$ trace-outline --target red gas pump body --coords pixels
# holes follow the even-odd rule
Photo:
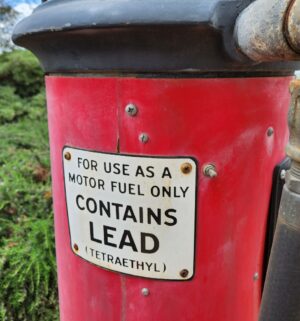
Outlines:
[[[276,62],[254,63],[238,50],[233,30],[238,16],[253,0],[191,0],[181,1],[141,0],[73,1],[52,0],[43,4],[17,26],[14,32],[14,42],[31,50],[38,56],[47,75],[46,81],[54,202],[56,243],[61,321],[257,321],[264,277],[267,237],[273,170],[284,158],[288,133],[286,120],[289,101],[288,85],[294,72],[300,66],[295,62]],[[132,274],[110,262],[95,264],[96,260],[85,261],[87,247],[73,241],[74,223],[77,237],[83,239],[87,225],[90,229],[89,242],[94,242],[95,248],[111,250],[113,236],[105,230],[110,248],[103,244],[103,240],[94,236],[93,223],[84,218],[82,202],[74,212],[69,201],[76,186],[75,177],[70,188],[65,169],[73,162],[72,153],[79,152],[104,158],[131,157],[131,162],[149,159],[156,163],[185,159],[191,162],[176,168],[178,177],[183,178],[187,171],[196,178],[190,186],[195,192],[191,202],[181,203],[180,216],[190,215],[178,233],[170,238],[168,228],[161,228],[160,238],[169,246],[160,259],[172,258],[171,271],[176,264],[176,270],[172,277],[166,269],[155,276],[135,270]],[[184,269],[177,272],[177,263],[187,264],[182,258],[185,251],[193,254],[193,271]],[[85,190],[85,197],[78,195],[81,201],[90,195],[92,204],[96,191]],[[126,111],[127,104],[134,104],[138,113],[131,114]],[[127,254],[136,255],[134,247],[130,248],[127,234]],[[179,251],[175,245],[179,239],[187,246]],[[175,200],[169,200],[160,203],[174,206]],[[92,206],[87,217],[91,218],[96,211]],[[122,196],[116,194],[114,201],[120,200]],[[214,172],[205,171],[210,165]],[[140,219],[139,227],[146,223]],[[101,214],[96,220],[104,219]],[[102,198],[108,197],[103,191]]]
[[[61,321],[118,321],[122,320],[205,321],[252,321],[257,320],[261,295],[266,231],[273,169],[283,158],[287,135],[286,117],[289,101],[288,84],[291,78],[195,79],[172,79],[104,78],[95,76],[83,77],[48,76],[46,80],[50,136],[59,285]],[[104,270],[74,255],[71,247],[67,215],[62,160],[63,146],[71,146],[87,150],[112,153],[164,156],[185,155],[193,156],[198,162],[196,235],[195,262],[195,275],[190,281],[176,281],[151,280]],[[212,179],[204,176],[200,168],[207,163],[215,164],[219,177]],[[138,105],[138,115],[132,118],[126,114],[125,107],[130,102]],[[145,144],[139,141],[139,134],[146,131],[150,140]],[[150,290],[149,296],[142,296],[143,287]],[[268,131],[271,126],[274,130],[273,134]]]

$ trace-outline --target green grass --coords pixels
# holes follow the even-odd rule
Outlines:
[[[24,50],[0,56],[0,222],[0,321],[53,321],[58,320],[58,312],[53,224],[52,202],[48,139],[45,100],[45,96],[42,86],[41,72],[36,59]],[[17,69],[9,71],[7,66]],[[22,79],[27,81],[22,84]]]

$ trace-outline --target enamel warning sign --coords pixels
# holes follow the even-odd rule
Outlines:
[[[114,271],[142,277],[171,280],[189,280],[194,274],[194,257],[197,165],[195,160],[189,157],[150,157],[102,153],[65,147],[63,151],[64,174],[66,199],[72,249],[75,254],[88,261],[101,267]]]

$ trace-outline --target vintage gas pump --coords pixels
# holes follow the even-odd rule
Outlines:
[[[288,138],[287,116],[290,97],[288,89],[294,73],[300,66],[300,0],[147,0],[50,0],[39,6],[31,15],[16,26],[13,37],[15,43],[28,49],[37,55],[46,73],[46,81],[53,187],[61,321],[257,321],[261,305],[260,321],[296,321],[300,314],[299,223],[300,164],[299,147],[299,79],[291,84],[292,99],[289,119],[291,136],[287,154],[293,162],[287,175],[270,262],[267,255],[273,235],[270,222],[276,222],[278,197],[271,197],[272,186],[280,195],[284,170],[289,162],[285,160],[285,148]],[[269,270],[265,281],[264,271],[267,265]],[[276,167],[279,174],[272,179]]]

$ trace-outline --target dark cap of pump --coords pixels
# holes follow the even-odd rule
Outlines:
[[[31,15],[20,22],[14,29],[13,40],[16,44],[32,51],[40,60],[45,71],[51,73],[88,73],[92,72],[107,73],[154,73],[218,75],[223,76],[230,74],[249,74],[253,75],[290,74],[299,68],[299,63],[287,61],[255,62],[245,55],[239,50],[235,40],[234,29],[237,18],[242,11],[254,1],[247,0],[96,0],[51,0],[41,4]]]

